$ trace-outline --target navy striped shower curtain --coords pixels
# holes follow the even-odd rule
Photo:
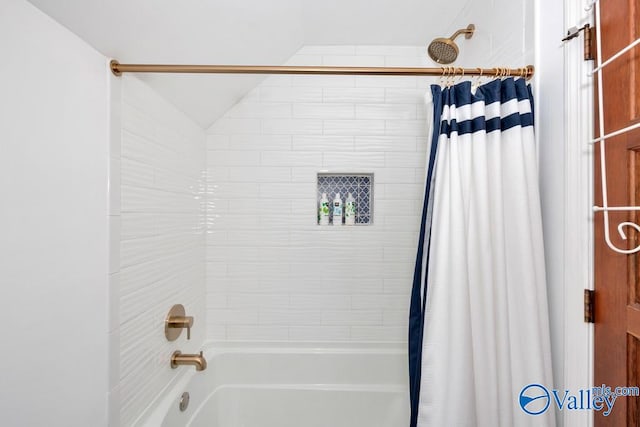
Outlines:
[[[519,405],[518,395],[525,385],[536,383],[552,387],[549,330],[534,130],[533,99],[530,86],[522,79],[507,78],[486,83],[473,92],[470,81],[449,87],[432,86],[428,98],[433,110],[433,134],[429,144],[424,200],[411,299],[409,326],[409,351],[411,427],[460,426],[554,426],[554,413],[550,410],[535,416],[526,413]]]

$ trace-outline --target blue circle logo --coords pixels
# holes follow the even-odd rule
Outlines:
[[[545,412],[548,408],[550,404],[550,393],[544,386],[537,384],[529,384],[522,389],[519,396],[519,404],[523,411],[530,415],[539,415]]]

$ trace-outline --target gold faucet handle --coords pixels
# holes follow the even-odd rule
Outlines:
[[[187,329],[187,339],[189,340],[191,337],[190,332],[193,325],[194,320],[192,316],[177,316],[169,319],[169,328],[180,329]]]
[[[175,304],[169,312],[165,320],[165,336],[169,341],[173,341],[177,339],[181,333],[181,329],[187,329],[187,337],[188,341],[191,337],[190,333],[194,320],[193,316],[186,316],[184,308],[181,304]]]

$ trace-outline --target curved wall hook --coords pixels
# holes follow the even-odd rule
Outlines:
[[[622,249],[617,247],[611,240],[610,232],[609,227],[609,214],[608,210],[603,212],[604,218],[604,227],[605,241],[609,248],[615,252],[626,255],[632,254],[640,252],[640,243],[635,248],[629,249]],[[625,221],[618,224],[617,229],[620,236],[623,240],[627,240],[627,235],[624,231],[624,227],[630,227],[636,230],[636,232],[640,233],[640,225],[629,221]]]

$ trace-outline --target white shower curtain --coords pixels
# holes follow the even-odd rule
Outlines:
[[[551,409],[539,415],[528,415],[519,405],[519,393],[527,384],[540,384],[552,388],[551,366],[545,276],[531,92],[524,80],[510,78],[487,83],[472,94],[470,82],[465,82],[443,90],[436,86],[432,88],[435,118],[423,219],[412,302],[413,329],[410,334],[411,351],[415,353],[419,336],[421,354],[412,356],[412,427],[456,426],[483,427],[554,426],[554,415]]]

